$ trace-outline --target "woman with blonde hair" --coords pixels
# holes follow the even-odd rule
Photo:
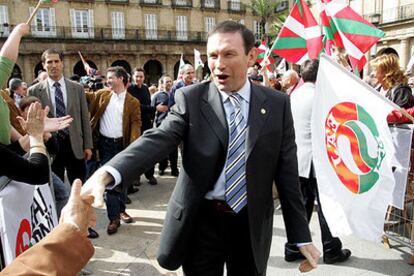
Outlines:
[[[408,87],[407,82],[407,78],[402,70],[401,70],[398,57],[394,54],[387,55],[382,55],[369,62],[375,74],[375,77],[380,85],[378,89],[380,93],[401,107],[405,108],[409,108],[414,106],[414,98],[412,95],[410,87]]]

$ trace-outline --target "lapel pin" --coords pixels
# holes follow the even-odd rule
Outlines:
[[[262,108],[261,111],[261,112],[263,115],[266,114],[266,110]]]

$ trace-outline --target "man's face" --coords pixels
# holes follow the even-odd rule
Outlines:
[[[195,75],[194,68],[192,66],[188,66],[186,70],[183,72],[182,77],[183,80],[186,85],[192,84],[192,82],[194,78],[194,73]]]
[[[139,71],[135,71],[133,75],[133,79],[136,85],[137,84],[140,88],[144,82],[145,78],[145,76],[143,72]]]
[[[18,95],[23,97],[27,96],[27,84],[23,82],[21,86],[16,89],[15,91]]]
[[[45,62],[43,64],[44,69],[46,70],[49,77],[54,80],[57,81],[62,77],[63,67],[63,63],[58,54],[47,54],[45,58]]]
[[[121,77],[117,77],[115,73],[116,72],[108,72],[106,77],[107,79],[107,83],[108,87],[112,90],[117,92],[124,89],[123,78]]]
[[[165,91],[169,92],[171,90],[173,83],[172,79],[169,77],[164,77],[163,80],[163,85],[165,89]]]
[[[246,56],[244,46],[244,42],[239,32],[234,33],[217,33],[208,38],[207,47],[208,63],[211,73],[212,78],[219,90],[226,92],[235,92],[241,89],[244,84],[245,84],[247,76],[247,69],[254,64],[256,57],[256,49],[253,47]]]

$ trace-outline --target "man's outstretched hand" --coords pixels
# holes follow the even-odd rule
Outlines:
[[[108,184],[113,182],[114,180],[111,174],[102,169],[98,169],[85,183],[82,187],[81,193],[83,197],[84,196],[92,195],[94,198],[93,206],[97,208],[103,208],[104,204],[104,200],[103,197],[105,190],[105,189]]]

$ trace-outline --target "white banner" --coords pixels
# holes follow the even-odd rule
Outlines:
[[[391,201],[395,183],[391,168],[391,164],[394,154],[394,149],[390,132],[386,120],[387,114],[396,107],[366,84],[325,55],[323,55],[320,60],[312,118],[312,143],[314,162],[319,189],[322,208],[331,231],[334,236],[348,235],[353,234],[361,238],[379,242],[383,232],[384,220],[387,208]]]
[[[402,125],[396,126],[389,127],[392,135],[395,151],[395,155],[394,162],[395,160],[394,169],[395,187],[393,193],[393,197],[391,205],[402,210],[404,209],[404,205],[406,188],[408,174],[410,166],[411,147],[413,130],[413,125]]]
[[[49,185],[43,185],[35,186],[15,181],[11,181],[4,189],[0,191],[0,235],[5,263],[7,265],[23,252],[46,236],[58,223],[55,207]]]

